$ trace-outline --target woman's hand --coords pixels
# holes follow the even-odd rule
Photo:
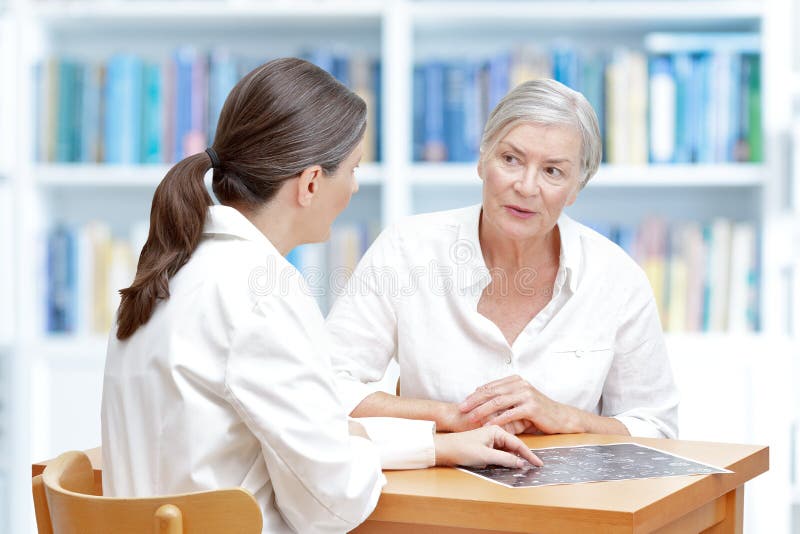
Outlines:
[[[582,412],[570,406],[554,401],[536,389],[518,375],[514,375],[488,383],[480,387],[459,405],[460,411],[474,424],[497,425],[515,433],[534,433],[539,432],[547,434],[584,432]]]
[[[481,421],[475,421],[470,418],[469,414],[462,412],[458,404],[454,403],[446,403],[442,402],[439,410],[440,416],[436,419],[437,423],[437,430],[444,432],[462,432],[479,428],[483,425]]]
[[[446,434],[438,434],[434,437],[436,453],[436,465],[445,466],[453,465],[482,466],[491,464],[514,468],[522,468],[529,465],[542,466],[542,462],[520,439],[497,426],[487,426],[470,431]]]

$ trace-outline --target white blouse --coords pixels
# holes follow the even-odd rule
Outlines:
[[[644,273],[624,251],[604,237],[562,214],[558,222],[561,238],[560,263],[550,302],[534,317],[510,346],[498,326],[477,312],[478,301],[491,279],[477,238],[481,206],[409,217],[384,231],[361,259],[344,293],[339,296],[326,322],[334,344],[333,359],[346,409],[351,410],[373,391],[393,357],[399,364],[401,396],[460,403],[479,386],[516,373],[553,400],[596,414],[618,418],[633,436],[677,437],[678,394],[672,375],[653,294]]]
[[[352,529],[372,512],[385,481],[380,467],[408,468],[425,467],[434,464],[433,422],[377,418],[361,420],[373,441],[349,435],[346,410],[337,396],[324,321],[301,276],[242,214],[226,206],[211,206],[202,241],[190,260],[170,281],[170,298],[158,303],[150,320],[124,342],[111,333],[106,362],[102,407],[103,487],[107,496],[143,496],[189,492],[239,486],[252,492],[264,512],[264,532],[340,533]]]

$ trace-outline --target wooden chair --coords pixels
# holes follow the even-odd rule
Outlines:
[[[47,466],[42,474],[33,478],[33,496],[39,534],[164,534],[225,533],[260,534],[262,527],[261,511],[253,496],[244,489],[238,488],[145,498],[115,498],[103,497],[101,488],[96,487],[92,467],[87,456],[83,452],[71,451],[63,454]]]

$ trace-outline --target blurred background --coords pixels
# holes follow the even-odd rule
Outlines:
[[[487,113],[511,87],[529,78],[552,77],[584,93],[598,112],[604,137],[604,165],[567,213],[618,242],[646,270],[657,298],[683,402],[680,411],[681,439],[769,444],[771,471],[746,485],[745,532],[800,533],[800,402],[797,306],[800,302],[800,169],[795,155],[800,147],[800,9],[794,0],[629,1],[217,0],[193,1],[147,0],[0,0],[0,533],[31,532],[30,462],[100,445],[99,409],[106,338],[119,289],[129,284],[146,234],[152,193],[171,163],[210,145],[223,98],[241,76],[268,59],[298,55],[323,67],[366,99],[371,111],[364,160],[358,172],[361,189],[336,225],[329,244],[299,247],[289,257],[301,269],[350,270],[382,227],[406,215],[474,204],[481,198],[475,164],[479,139]],[[320,306],[326,311],[335,297],[327,279],[315,282]]]

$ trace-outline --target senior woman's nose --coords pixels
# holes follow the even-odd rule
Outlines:
[[[524,196],[534,196],[539,192],[540,188],[538,170],[534,168],[527,168],[523,174],[519,178],[514,185],[515,190],[520,194]]]

